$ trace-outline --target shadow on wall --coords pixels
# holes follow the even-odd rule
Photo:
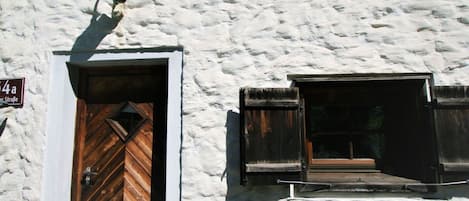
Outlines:
[[[111,33],[114,28],[118,25],[119,19],[112,18],[104,14],[99,13],[97,10],[100,0],[96,0],[92,13],[92,17],[88,26],[77,38],[71,49],[70,62],[73,63],[86,62],[94,54],[93,52],[107,35]],[[75,94],[78,94],[78,82],[79,68],[74,66],[67,63],[68,70],[71,83]]]
[[[227,112],[227,118],[225,126],[227,130],[226,141],[226,181],[228,189],[226,197],[226,201],[273,201],[288,197],[288,186],[244,186],[240,185],[240,114],[231,110]]]
[[[100,43],[108,34],[112,33],[112,30],[118,25],[119,19],[112,18],[104,14],[98,13],[97,8],[100,0],[96,0],[93,11],[92,16],[90,23],[86,29],[80,35],[76,40],[71,50],[72,54],[70,58],[71,62],[87,61],[92,55],[91,51],[95,50]]]

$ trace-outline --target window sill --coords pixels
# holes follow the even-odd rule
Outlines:
[[[309,165],[310,170],[316,170],[325,169],[329,170],[342,169],[376,169],[376,164],[374,159],[364,158],[359,159],[312,159]]]
[[[412,183],[419,183],[419,181],[390,175],[387,174],[374,172],[370,173],[359,173],[353,172],[355,173],[341,172],[307,172],[307,182],[316,182],[325,183],[323,182],[332,183],[405,183],[403,184]]]
[[[306,176],[307,182],[311,182],[312,185],[306,185],[300,190],[305,192],[323,190],[329,191],[350,192],[428,192],[427,187],[421,186],[413,187],[417,184],[422,184],[420,181],[389,175],[388,174],[372,172],[372,173],[328,172],[313,172],[309,171]]]

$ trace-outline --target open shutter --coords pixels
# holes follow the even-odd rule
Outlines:
[[[436,99],[436,104],[434,108],[434,121],[436,134],[439,162],[439,176],[440,182],[448,182],[469,179],[469,94],[469,86],[439,86],[434,88],[434,95]]]
[[[241,183],[244,184],[249,180],[249,184],[273,184],[279,179],[299,179],[301,170],[301,144],[300,109],[299,92],[298,88],[242,88],[240,91],[241,137],[240,141],[241,149]]]

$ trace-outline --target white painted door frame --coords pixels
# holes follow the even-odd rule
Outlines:
[[[72,54],[71,52],[54,52],[53,58],[50,68],[50,78],[47,112],[46,141],[45,144],[42,180],[42,186],[41,201],[66,201],[71,199],[71,183],[73,164],[74,138],[75,132],[76,104],[77,98],[72,89],[66,63],[70,61]],[[120,50],[102,50],[94,52],[73,53],[73,58],[83,58],[82,61],[73,61],[75,62],[98,61],[118,62],[120,60],[153,59],[168,59],[168,83],[167,128],[166,179],[166,201],[177,201],[181,199],[180,185],[181,181],[181,168],[180,159],[182,128],[182,65],[183,53],[181,48],[175,47],[176,48],[152,49]]]

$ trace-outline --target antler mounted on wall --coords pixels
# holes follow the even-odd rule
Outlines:
[[[112,11],[112,18],[119,19],[120,19],[124,16],[125,4],[126,0],[114,0],[114,3]]]

